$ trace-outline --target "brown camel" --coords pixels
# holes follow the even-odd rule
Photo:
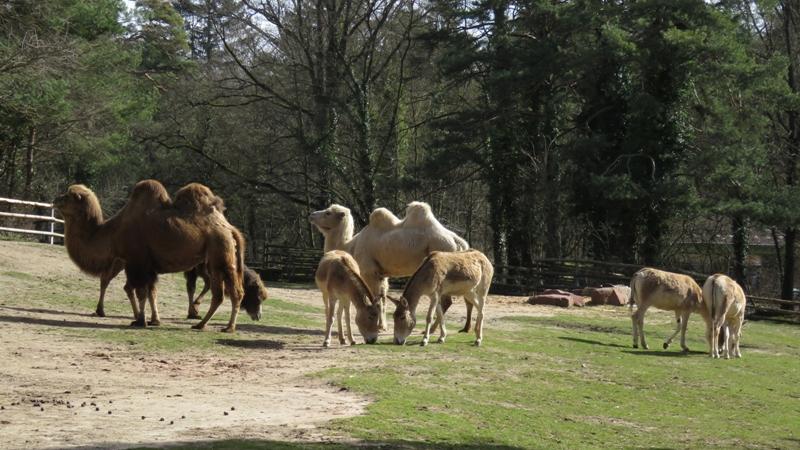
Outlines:
[[[158,324],[159,320],[155,299],[155,285],[158,274],[186,271],[205,261],[211,279],[212,301],[206,316],[192,328],[202,329],[222,302],[224,291],[231,297],[232,313],[228,326],[222,331],[233,332],[243,293],[243,262],[244,240],[240,232],[230,224],[214,206],[218,198],[205,186],[193,183],[182,188],[175,194],[175,204],[171,203],[164,187],[156,180],[145,180],[136,184],[127,205],[111,220],[104,222],[97,198],[92,191],[82,185],[74,185],[53,202],[65,219],[65,239],[73,243],[68,249],[73,260],[92,260],[94,254],[110,253],[110,257],[124,261],[128,289],[133,289],[138,299],[137,320],[132,324],[145,327],[144,303],[149,297],[152,311],[151,324]],[[110,248],[110,252],[97,247]]]

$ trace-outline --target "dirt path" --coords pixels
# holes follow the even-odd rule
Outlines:
[[[306,376],[344,361],[359,358],[355,349],[336,346],[326,350],[306,339],[282,336],[278,346],[255,342],[252,351],[233,353],[202,351],[185,353],[133,350],[123,343],[111,343],[92,338],[94,330],[120,329],[127,326],[131,318],[120,315],[104,318],[92,317],[85,298],[96,298],[99,281],[80,273],[66,256],[63,248],[0,240],[0,388],[0,448],[121,448],[226,439],[319,440],[343,439],[324,427],[330,420],[362,414],[369,401]],[[487,327],[506,315],[551,315],[558,311],[551,308],[526,305],[522,297],[491,296],[487,312]],[[164,279],[160,284],[162,316],[175,318],[185,313],[180,279]],[[284,289],[269,286],[270,296],[292,303],[320,307],[323,303],[317,289]],[[464,302],[457,302],[447,316],[451,326],[464,324],[465,312]],[[110,285],[108,302],[124,302],[119,278]],[[54,303],[78,296],[82,306]],[[71,331],[90,329],[89,338]],[[325,319],[318,315],[320,332]],[[227,303],[218,314],[228,314]],[[390,340],[389,331],[380,340]]]

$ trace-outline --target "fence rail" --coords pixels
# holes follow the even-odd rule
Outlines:
[[[533,261],[529,267],[507,266],[496,266],[491,290],[492,294],[519,295],[529,295],[547,289],[564,289],[568,290],[586,287],[619,284],[628,285],[632,275],[643,266],[634,264],[614,263],[584,259],[542,259]],[[309,282],[313,280],[317,264],[323,253],[321,249],[298,248],[289,246],[265,244],[262,249],[263,260],[249,263],[258,269],[266,279],[276,281]],[[747,296],[749,308],[759,313],[800,317],[800,300],[784,300],[759,296]],[[709,275],[691,271],[671,268],[664,268],[670,271],[687,275],[693,278],[701,285]],[[394,279],[390,281],[393,287],[402,287],[406,279]]]
[[[0,217],[6,217],[28,221],[48,222],[48,231],[35,230],[15,227],[0,227],[0,231],[6,232],[47,236],[49,244],[54,244],[54,239],[58,237],[63,239],[64,235],[60,233],[55,232],[55,224],[58,223],[64,224],[63,220],[55,218],[54,207],[52,204],[14,199],[0,197],[0,204],[9,204],[11,205],[47,208],[51,211],[49,216],[41,215],[0,211]]]

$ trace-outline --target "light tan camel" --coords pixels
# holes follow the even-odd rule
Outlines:
[[[337,249],[326,253],[322,258],[315,273],[315,282],[322,293],[325,306],[326,318],[325,338],[323,346],[328,347],[330,343],[334,315],[338,301],[337,327],[339,340],[342,345],[347,343],[342,331],[342,320],[343,312],[346,324],[347,338],[350,344],[355,344],[352,334],[350,316],[350,303],[356,308],[355,322],[366,344],[372,344],[376,342],[379,334],[380,326],[380,304],[369,289],[360,274],[358,265],[354,259],[349,253]]]
[[[132,324],[145,327],[144,303],[149,297],[152,311],[151,324],[158,324],[159,320],[155,298],[157,274],[186,271],[205,261],[211,279],[212,301],[206,316],[194,328],[202,329],[222,302],[223,293],[227,291],[232,303],[231,319],[224,331],[233,333],[243,293],[243,261],[244,241],[242,236],[214,206],[217,198],[207,187],[193,182],[176,192],[174,205],[169,202],[169,197],[162,185],[154,180],[146,180],[136,184],[127,205],[111,220],[104,222],[99,202],[93,192],[82,185],[74,185],[53,202],[65,219],[65,240],[73,244],[67,249],[73,260],[93,259],[93,255],[106,255],[124,261],[128,287],[134,290],[138,299],[137,320]]]
[[[746,302],[746,296],[740,285],[728,276],[720,274],[714,274],[707,279],[703,287],[703,295],[707,310],[711,319],[708,324],[706,336],[709,343],[711,357],[720,358],[719,346],[720,332],[727,330],[724,334],[722,347],[725,359],[729,359],[732,353],[735,358],[741,358],[739,342],[744,321]]]
[[[421,345],[427,345],[432,328],[433,312],[436,311],[436,322],[432,329],[438,324],[440,328],[439,343],[444,343],[447,335],[444,317],[445,313],[439,299],[445,295],[463,295],[466,301],[478,309],[475,328],[476,339],[475,346],[481,346],[483,336],[484,310],[494,271],[492,264],[484,254],[476,250],[470,250],[459,252],[434,252],[426,258],[408,282],[400,299],[389,298],[397,307],[394,313],[394,343],[402,345],[416,326],[416,310],[421,296],[427,296],[431,300],[426,320],[426,327]]]
[[[385,299],[388,288],[387,277],[404,277],[412,275],[427,256],[433,251],[450,251],[465,250],[469,248],[467,242],[443,226],[434,216],[429,205],[422,202],[412,202],[407,207],[404,219],[400,220],[386,208],[378,208],[370,214],[369,222],[357,235],[353,235],[353,219],[349,209],[335,204],[326,209],[312,213],[308,218],[325,237],[324,251],[342,250],[351,254],[358,264],[363,278],[369,288],[380,300],[382,310],[381,317],[381,327],[386,330],[385,311]],[[471,314],[471,304],[467,303],[467,321],[463,331],[469,331]],[[441,300],[446,311],[453,300],[448,296]]]
[[[631,289],[631,297],[629,304],[632,312],[631,316],[633,327],[633,347],[638,348],[637,337],[644,349],[648,349],[643,330],[644,316],[647,309],[652,306],[661,310],[674,311],[676,320],[676,331],[663,343],[663,348],[667,349],[674,338],[680,331],[681,337],[681,346],[684,352],[689,351],[685,341],[685,336],[689,317],[693,311],[700,314],[708,325],[709,315],[703,302],[702,290],[692,278],[686,275],[673,273],[651,268],[645,268],[636,272],[632,277],[630,285]],[[637,310],[633,312],[633,304],[637,305]]]

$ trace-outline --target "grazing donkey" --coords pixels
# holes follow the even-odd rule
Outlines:
[[[325,338],[323,346],[328,347],[330,343],[333,319],[337,300],[340,302],[337,317],[337,325],[339,340],[342,345],[346,343],[342,330],[342,312],[344,311],[347,333],[350,344],[355,344],[351,329],[350,318],[350,306],[351,302],[356,308],[356,324],[366,344],[374,344],[377,340],[380,328],[381,306],[365,283],[360,274],[359,267],[355,260],[349,253],[338,250],[326,252],[320,262],[315,275],[316,284],[322,293],[326,312],[326,321]]]
[[[650,306],[663,310],[674,311],[677,323],[675,332],[664,342],[663,348],[667,349],[677,334],[681,333],[681,346],[684,352],[690,351],[685,342],[685,336],[689,317],[692,312],[698,312],[708,325],[709,321],[708,313],[703,304],[702,291],[696,282],[690,276],[658,270],[651,268],[645,268],[636,272],[632,277],[630,285],[631,289],[630,309],[633,310],[633,305],[637,304],[637,310],[631,314],[633,329],[633,347],[638,348],[637,337],[644,349],[648,349],[643,330],[644,314]]]
[[[439,300],[444,296],[463,296],[468,303],[477,307],[477,316],[475,328],[476,338],[475,345],[480,346],[483,338],[484,307],[494,272],[493,266],[482,252],[475,250],[457,252],[433,252],[423,262],[408,282],[400,299],[389,298],[397,306],[394,315],[394,343],[403,345],[416,324],[416,310],[421,296],[428,296],[430,300],[422,346],[427,346],[432,327],[433,311],[436,310],[437,318],[441,333],[438,342],[444,343],[447,335],[442,304]]]
[[[739,341],[745,313],[746,299],[744,292],[737,282],[725,275],[719,274],[714,274],[707,279],[703,287],[703,295],[710,318],[707,328],[707,338],[710,348],[710,356],[714,358],[720,358],[719,348],[720,332],[723,331],[723,350],[725,359],[729,359],[732,352],[734,357],[741,358],[741,353],[739,347]]]

